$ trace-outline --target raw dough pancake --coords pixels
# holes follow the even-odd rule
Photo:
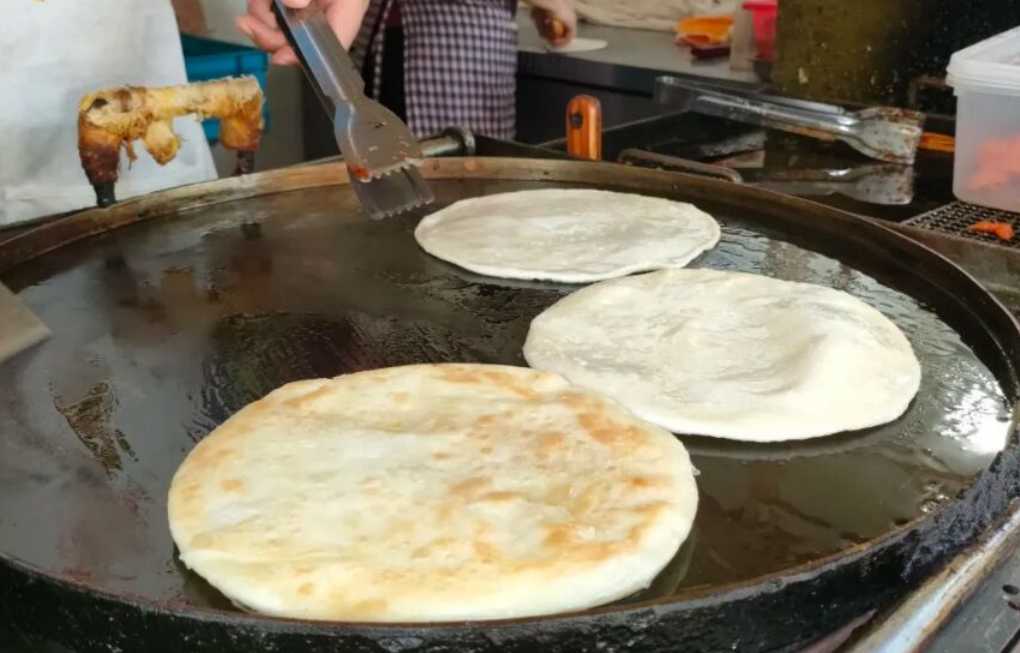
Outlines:
[[[635,418],[616,403],[568,384],[562,377],[525,368],[452,364],[398,367],[288,384],[240,411],[196,446],[175,474],[169,493],[169,523],[183,562],[237,603],[270,615],[317,619],[410,622],[520,617],[586,608],[618,599],[646,587],[673,558],[690,529],[698,500],[689,456],[674,435]]]
[[[556,46],[546,43],[543,44],[548,51],[565,54],[572,53],[576,53],[589,52],[603,49],[607,47],[608,43],[606,40],[580,37],[575,37],[568,44],[561,46]]]
[[[899,418],[919,389],[921,368],[907,338],[886,316],[843,291],[749,274],[701,270],[668,270],[600,283],[565,297],[533,320],[524,348],[525,359],[535,368],[556,372],[582,387],[596,388],[631,409],[636,415],[676,432],[759,442],[803,439],[874,426]]]
[[[496,194],[459,201],[421,220],[414,233],[420,246],[432,255],[476,273],[509,279],[546,280],[574,283],[602,280],[665,267],[682,267],[719,242],[720,228],[713,218],[692,205],[654,197],[596,190],[547,189]]]

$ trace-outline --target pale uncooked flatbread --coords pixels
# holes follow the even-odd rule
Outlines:
[[[679,20],[697,15],[732,15],[741,4],[736,0],[628,0],[624,2],[617,0],[575,0],[575,7],[579,17],[590,22],[613,26],[664,31],[670,32],[674,31]]]
[[[516,367],[452,364],[399,367],[289,384],[241,410],[196,446],[176,472],[169,494],[169,523],[183,562],[237,603],[262,613],[300,618],[369,621],[437,621],[518,617],[586,608],[618,599],[647,586],[675,555],[689,531],[696,510],[697,492],[688,455],[674,435],[638,419],[614,402],[572,386],[557,375]]]
[[[579,37],[575,37],[568,43],[562,46],[554,46],[550,44],[545,44],[546,49],[552,52],[566,54],[587,52],[600,50],[606,48],[608,44],[607,40]]]
[[[601,280],[664,267],[681,267],[718,243],[721,230],[713,218],[692,205],[659,198],[596,190],[547,189],[490,195],[459,201],[421,220],[415,231],[415,238],[426,252],[473,272],[502,278],[558,281],[571,283]]]
[[[874,426],[899,418],[919,389],[921,367],[905,335],[876,309],[842,291],[809,284],[789,282],[756,275],[708,270],[666,270],[658,272],[600,283],[565,297],[533,320],[524,349],[525,359],[535,368],[556,372],[583,387],[596,388],[630,408],[637,415],[676,432],[761,442],[803,439]]]

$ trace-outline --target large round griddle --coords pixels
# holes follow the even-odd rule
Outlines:
[[[681,435],[700,471],[701,502],[691,538],[650,589],[616,604],[577,614],[504,622],[399,626],[303,622],[244,614],[177,561],[166,523],[165,498],[172,473],[193,445],[240,407],[291,380],[415,362],[463,360],[524,365],[520,351],[530,319],[574,287],[476,276],[423,254],[411,235],[421,213],[383,222],[366,221],[339,165],[278,171],[173,190],[63,219],[0,246],[1,277],[53,328],[53,339],[0,367],[0,623],[30,645],[53,642],[79,650],[300,651],[496,651],[651,650],[658,651],[773,650],[803,642],[895,599],[994,519],[1017,492],[1017,444],[1012,433],[1020,353],[1018,326],[1002,306],[959,269],[930,251],[872,222],[805,201],[706,179],[604,164],[500,159],[440,159],[425,164],[440,206],[465,197],[519,189],[586,186],[646,193],[696,202],[723,224],[722,242],[693,265],[753,272],[844,289],[878,307],[906,332],[921,360],[924,377],[920,393],[903,419],[883,427],[800,443],[758,446]]]

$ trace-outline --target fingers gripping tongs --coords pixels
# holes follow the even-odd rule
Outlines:
[[[281,0],[273,0],[273,9],[281,28],[294,49],[310,82],[333,121],[336,141],[346,163],[352,185],[364,208],[373,219],[381,219],[432,202],[433,196],[417,167],[424,158],[421,147],[408,128],[396,115],[364,94],[364,83],[348,55],[330,27],[322,10],[314,1],[306,9],[296,10],[287,8]]]

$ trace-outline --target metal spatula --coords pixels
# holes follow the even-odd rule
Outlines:
[[[394,113],[364,95],[364,83],[348,55],[330,27],[322,11],[314,1],[306,9],[296,10],[287,8],[281,0],[274,0],[273,8],[279,24],[295,51],[309,80],[327,111],[333,118],[335,138],[350,173],[351,183],[365,209],[372,218],[380,219],[432,202],[433,196],[416,166],[424,159],[420,146],[407,127]]]
[[[821,103],[774,97],[728,89],[724,92],[674,77],[664,76],[656,79],[655,98],[660,104],[759,126],[777,129],[827,141],[842,141],[869,157],[884,161],[909,165],[914,162],[923,131],[924,114],[917,112],[887,107],[877,107],[855,112],[846,111],[840,107]]]
[[[49,337],[51,332],[39,318],[11,291],[4,284],[0,282],[0,363]]]

